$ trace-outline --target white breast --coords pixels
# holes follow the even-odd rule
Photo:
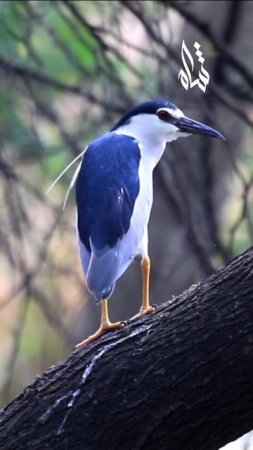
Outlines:
[[[117,247],[119,260],[121,261],[120,268],[120,273],[118,277],[124,272],[135,256],[140,255],[145,256],[148,252],[148,237],[147,228],[153,201],[153,170],[157,162],[157,159],[152,157],[152,149],[139,144],[141,153],[139,172],[140,187],[138,196],[135,203],[129,229],[127,233],[119,243]],[[163,150],[161,148],[160,153],[162,154]]]

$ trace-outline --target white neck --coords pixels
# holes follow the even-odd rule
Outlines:
[[[154,122],[150,123],[150,115],[147,114],[145,120],[145,129],[143,126],[143,114],[141,120],[142,121],[138,120],[138,116],[134,117],[129,124],[124,125],[113,131],[118,134],[122,134],[130,136],[134,138],[139,142],[142,158],[150,164],[153,170],[161,158],[165,149],[166,145],[166,139],[164,135],[160,133],[157,133],[157,131],[154,127]]]

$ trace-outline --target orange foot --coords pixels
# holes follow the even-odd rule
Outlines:
[[[75,346],[75,349],[80,349],[87,345],[88,344],[96,340],[108,332],[112,331],[112,330],[124,327],[124,323],[120,322],[110,323],[112,322],[107,322],[107,323],[100,325],[99,329],[93,334],[91,335],[87,338],[79,343]]]
[[[156,308],[152,306],[147,306],[149,307],[141,307],[139,313],[135,315],[130,319],[133,319],[140,318],[140,316],[149,314],[153,313],[156,309]]]
[[[144,315],[149,314],[155,311],[156,308],[152,306],[147,306],[149,307],[141,307],[139,313],[140,315]]]

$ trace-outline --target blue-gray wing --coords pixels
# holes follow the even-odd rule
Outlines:
[[[81,167],[78,176],[76,186],[76,198],[78,218],[77,224],[80,239],[88,252],[91,252],[91,245],[93,251],[99,254],[105,249],[112,248],[128,231],[136,199],[139,192],[139,180],[138,173],[140,158],[140,152],[138,143],[134,138],[124,135],[120,135],[112,132],[104,135],[90,144],[84,155]]]

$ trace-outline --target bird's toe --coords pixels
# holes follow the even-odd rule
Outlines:
[[[76,345],[75,348],[75,349],[79,349],[78,350],[91,343],[98,339],[105,334],[116,329],[117,329],[121,328],[125,326],[124,322],[118,322],[110,323],[112,322],[108,322],[103,324],[102,324],[96,332]]]

